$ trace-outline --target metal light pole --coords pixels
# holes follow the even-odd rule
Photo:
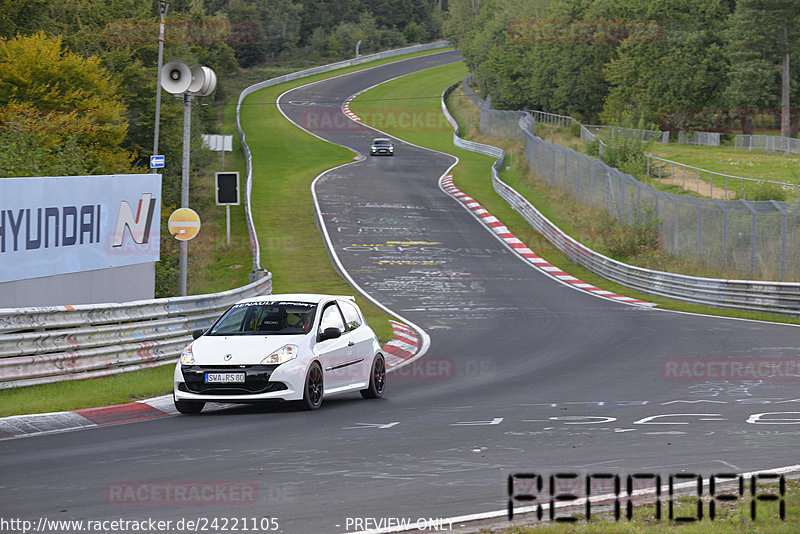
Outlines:
[[[215,89],[217,80],[214,71],[208,67],[194,66],[190,68],[179,61],[171,61],[162,67],[163,75],[161,86],[168,92],[175,95],[181,95],[184,105],[183,152],[181,190],[181,208],[188,208],[189,202],[190,146],[191,140],[191,109],[192,101],[195,96],[209,96]],[[176,236],[180,241],[179,268],[179,296],[185,296],[187,292],[188,246],[187,240],[192,238],[196,235],[196,231],[184,239]],[[199,230],[199,219],[197,223]]]
[[[183,92],[184,110],[183,147],[182,178],[181,183],[181,208],[189,208],[189,180],[190,158],[191,126],[191,106],[193,93]],[[188,241],[180,241],[179,246],[179,296],[186,296],[187,292],[188,252]]]
[[[163,50],[165,38],[165,20],[169,4],[169,0],[159,0],[160,23],[159,28],[158,63],[156,97],[156,108],[155,115],[153,155],[157,155],[159,146],[160,115],[161,99],[161,82],[163,58]]]

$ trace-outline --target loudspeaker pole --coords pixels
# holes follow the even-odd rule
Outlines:
[[[156,97],[156,106],[154,132],[154,142],[153,155],[158,155],[160,122],[161,90],[162,89],[161,82],[163,58],[163,50],[165,38],[165,20],[170,1],[164,0],[159,0],[160,23],[159,30],[158,63]]]
[[[184,109],[183,150],[182,176],[181,185],[181,208],[189,208],[189,182],[190,160],[191,124],[191,106],[193,94],[189,92],[183,93]],[[187,296],[188,249],[188,241],[180,241],[179,266],[179,296]]]
[[[171,61],[161,68],[166,79],[162,79],[163,89],[172,94],[182,95],[184,106],[183,153],[181,189],[181,208],[188,209],[189,197],[190,150],[191,136],[191,104],[194,96],[209,96],[214,90],[216,86],[216,76],[213,70],[207,67],[194,66],[190,68],[179,61]],[[179,296],[187,296],[188,247],[187,241],[197,235],[197,231],[183,238],[176,236],[180,241],[179,264]],[[199,218],[194,222],[199,230]]]

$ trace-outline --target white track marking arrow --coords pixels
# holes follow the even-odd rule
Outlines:
[[[387,429],[393,427],[399,424],[399,422],[394,422],[385,424],[365,423],[354,423],[361,426],[344,427],[341,429],[361,429],[366,428]]]
[[[449,426],[478,426],[497,425],[501,423],[505,418],[494,418],[490,421],[476,421],[458,422],[450,424]]]

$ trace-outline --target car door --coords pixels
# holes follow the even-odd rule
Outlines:
[[[339,305],[344,317],[352,345],[354,361],[354,369],[350,374],[353,382],[367,382],[369,378],[370,368],[374,349],[373,344],[373,335],[371,330],[366,326],[362,315],[356,304],[350,301],[340,300]]]
[[[347,376],[353,359],[353,344],[347,332],[343,317],[336,302],[332,301],[323,306],[318,332],[318,336],[328,328],[338,328],[343,334],[338,338],[316,342],[316,350],[323,367],[324,387],[325,392],[329,393],[346,386],[350,383]]]

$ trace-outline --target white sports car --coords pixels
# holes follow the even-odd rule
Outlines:
[[[379,398],[384,392],[386,373],[385,362],[378,340],[352,297],[310,294],[284,294],[250,298],[240,301],[227,310],[208,331],[194,331],[195,340],[183,351],[174,371],[174,402],[179,413],[198,414],[206,402],[248,403],[271,400],[297,401],[307,409],[319,408],[324,397],[358,390],[364,398]]]

